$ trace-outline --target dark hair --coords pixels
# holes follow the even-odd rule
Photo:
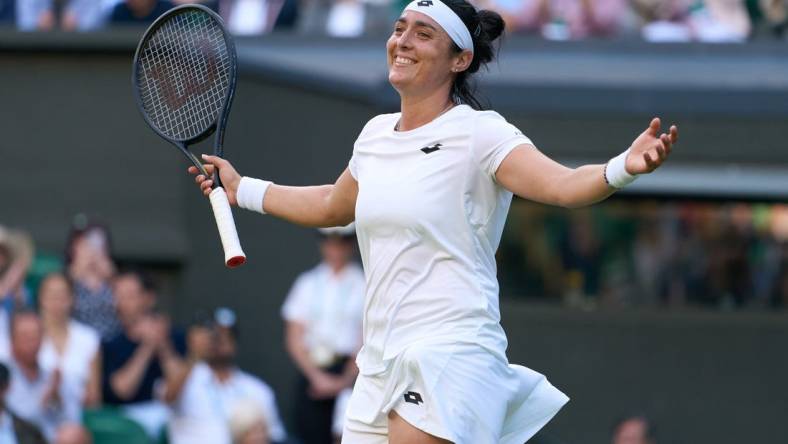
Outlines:
[[[124,267],[119,271],[115,277],[115,281],[122,278],[129,277],[137,280],[144,291],[154,294],[158,291],[156,285],[151,275],[139,268],[133,267]]]
[[[40,323],[40,316],[35,310],[30,307],[19,307],[14,310],[11,316],[9,324],[9,330],[10,336],[13,340],[15,333],[16,324],[20,318],[30,317],[34,318]]]
[[[494,43],[503,33],[505,26],[504,20],[497,12],[486,10],[478,10],[466,0],[441,0],[454,12],[458,15],[470,32],[473,41],[474,53],[472,61],[468,68],[458,74],[452,86],[451,95],[453,101],[466,104],[477,110],[486,108],[475,95],[476,85],[472,81],[471,76],[494,59],[497,53]],[[453,50],[457,53],[463,52],[456,43],[452,43]]]
[[[112,240],[108,226],[96,221],[90,220],[83,214],[77,214],[74,218],[68,234],[65,246],[64,257],[65,266],[69,267],[74,259],[73,254],[74,243],[84,235],[95,230],[101,231],[104,236],[106,243],[105,247],[107,255],[112,258]]]

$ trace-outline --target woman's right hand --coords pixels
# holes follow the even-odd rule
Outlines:
[[[241,176],[228,161],[219,157],[204,154],[202,157],[205,162],[204,166],[208,175],[213,175],[215,170],[218,168],[221,182],[231,205],[237,205],[236,193],[241,179]],[[194,165],[188,168],[189,173],[196,175],[195,180],[206,197],[211,193],[212,189],[213,181],[211,177],[205,177]]]

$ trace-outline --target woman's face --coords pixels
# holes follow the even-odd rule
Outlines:
[[[456,67],[459,55],[453,51],[451,38],[433,19],[421,13],[413,11],[405,11],[395,23],[393,32],[387,42],[387,57],[389,69],[389,81],[400,94],[416,95],[429,94],[446,85],[450,86],[454,76],[452,69]]]
[[[73,303],[73,297],[71,288],[65,278],[59,275],[53,275],[43,280],[39,295],[42,316],[58,319],[67,319],[70,315]]]

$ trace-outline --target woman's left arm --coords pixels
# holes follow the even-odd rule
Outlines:
[[[576,168],[568,168],[552,160],[530,145],[523,145],[514,149],[503,161],[496,172],[496,180],[505,188],[523,198],[543,203],[571,208],[581,207],[601,201],[618,190],[606,180],[606,164],[586,165]],[[666,160],[678,138],[678,130],[676,126],[671,127],[668,134],[659,134],[660,126],[660,118],[654,118],[647,129],[635,139],[621,165],[625,172],[632,175],[646,174],[655,170]],[[616,172],[607,171],[607,177]],[[615,166],[608,164],[608,169]]]

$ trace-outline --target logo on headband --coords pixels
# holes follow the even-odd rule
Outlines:
[[[433,5],[433,1],[431,0],[421,0],[416,4],[419,6],[427,7]]]

